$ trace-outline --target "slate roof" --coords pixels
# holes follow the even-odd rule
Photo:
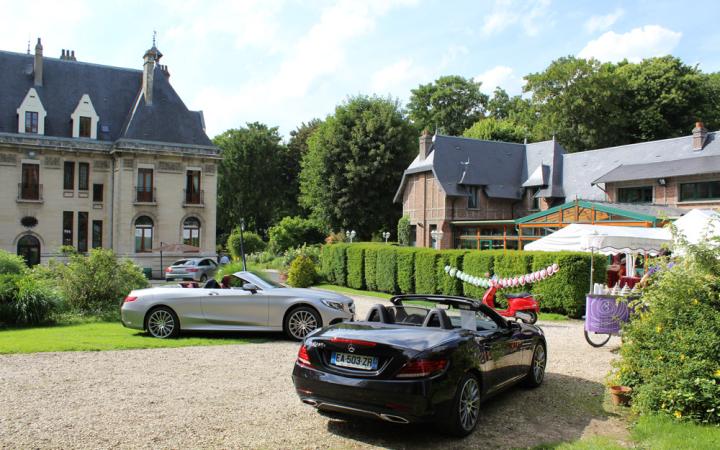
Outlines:
[[[99,141],[114,141],[125,139],[208,147],[214,146],[202,128],[202,115],[198,112],[189,110],[169,83],[169,77],[156,65],[154,74],[153,93],[153,106],[146,106],[142,97],[142,70],[115,67],[48,57],[43,57],[43,86],[34,86],[33,65],[34,55],[0,51],[0,132],[17,134],[18,126],[17,110],[31,86],[35,88],[47,113],[45,124],[45,136],[72,138],[71,116],[83,94],[88,94],[100,119],[97,136]]]
[[[677,160],[647,163],[643,164],[635,164],[621,165],[610,171],[594,181],[593,184],[637,180],[650,179],[712,173],[720,172],[720,155],[691,158],[686,158]]]

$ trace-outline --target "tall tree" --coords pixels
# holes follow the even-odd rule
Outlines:
[[[392,201],[400,177],[416,152],[417,142],[416,132],[404,115],[397,101],[377,97],[357,96],[336,107],[335,113],[320,124],[309,140],[308,151],[302,162],[301,183],[301,203],[311,211],[313,216],[334,229],[353,229],[364,239],[382,228],[388,229],[395,224],[400,216],[400,209],[393,206]]]
[[[222,159],[219,165],[218,194],[217,212],[218,218],[218,227],[221,231],[230,232],[244,218],[248,228],[262,234],[266,232],[270,225],[282,215],[282,202],[276,201],[283,196],[283,183],[278,182],[283,176],[286,152],[277,128],[255,122],[241,128],[228,130],[214,138],[214,143],[221,149]]]
[[[498,120],[493,117],[489,117],[480,120],[464,132],[463,136],[476,139],[523,143],[528,136],[528,131],[525,126],[520,125],[509,119],[502,119]]]
[[[409,115],[419,130],[426,129],[432,132],[437,129],[441,132],[450,135],[459,135],[483,116],[488,99],[488,96],[480,92],[481,83],[457,75],[439,77],[435,82],[419,86],[418,88],[411,90],[411,95],[408,105]]]
[[[284,167],[282,180],[284,184],[283,207],[283,216],[294,216],[300,214],[302,209],[299,204],[300,188],[299,176],[301,171],[301,162],[308,149],[308,140],[322,122],[318,119],[313,119],[307,123],[303,123],[294,130],[290,131],[290,137],[285,150]]]

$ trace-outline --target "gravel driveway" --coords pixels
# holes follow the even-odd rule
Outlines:
[[[481,422],[475,433],[464,440],[454,440],[435,433],[427,427],[367,421],[345,422],[325,419],[297,400],[290,377],[298,346],[274,334],[268,343],[228,346],[94,352],[74,352],[0,356],[0,448],[237,448],[353,448],[357,447],[426,448],[470,447],[513,448],[574,439],[593,434],[604,434],[622,438],[625,432],[622,421],[602,410],[603,380],[619,343],[615,337],[605,348],[593,349],[584,341],[581,321],[540,323],[547,335],[549,356],[548,373],[544,385],[536,390],[514,389],[485,403]],[[359,314],[378,299],[356,297]]]

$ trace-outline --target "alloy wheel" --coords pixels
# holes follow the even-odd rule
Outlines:
[[[311,312],[304,310],[300,310],[293,313],[289,319],[288,326],[290,333],[297,339],[303,339],[308,334],[317,328],[317,321],[315,317]]]
[[[473,429],[478,419],[480,404],[480,391],[478,383],[476,379],[471,377],[467,379],[462,388],[460,401],[459,404],[459,412],[460,424],[465,431],[469,431]]]
[[[546,356],[544,347],[542,345],[538,345],[535,352],[534,356],[533,367],[533,375],[536,383],[539,384],[543,381],[546,363]]]
[[[148,319],[148,330],[152,336],[159,338],[166,338],[172,335],[175,328],[175,320],[171,313],[165,310],[161,309],[153,312]]]

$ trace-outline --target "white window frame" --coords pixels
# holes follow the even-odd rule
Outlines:
[[[47,112],[44,107],[36,90],[31,87],[26,94],[19,108],[16,110],[18,115],[18,133],[25,134],[32,134],[30,133],[25,133],[25,112],[36,112],[38,115],[38,120],[37,135],[44,135],[44,129],[45,119]]]
[[[88,94],[84,94],[81,98],[73,113],[70,115],[73,125],[72,138],[79,138],[80,122],[80,117],[89,117],[91,120],[90,139],[97,139],[97,131],[99,119],[91,100]]]

